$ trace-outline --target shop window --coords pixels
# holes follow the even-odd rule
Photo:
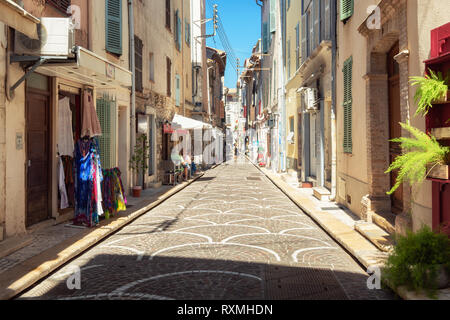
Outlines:
[[[102,130],[102,134],[99,138],[99,142],[101,162],[103,169],[110,169],[116,167],[116,130],[117,132],[116,123],[117,109],[116,102],[108,96],[104,95],[102,99],[97,99],[97,113]]]

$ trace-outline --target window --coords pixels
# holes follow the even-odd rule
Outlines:
[[[295,131],[294,124],[294,116],[292,116],[289,118],[290,124],[290,132],[294,132]]]
[[[171,29],[171,13],[170,0],[166,0],[165,11],[165,25],[170,31]]]
[[[56,8],[63,13],[67,14],[68,9],[71,4],[71,0],[46,0],[46,3]]]
[[[340,18],[344,23],[353,15],[354,7],[354,0],[340,0]]]
[[[151,52],[149,55],[149,80],[153,82],[155,82],[154,67],[154,54]]]
[[[135,37],[135,73],[136,91],[142,92],[143,90],[143,59],[142,55],[143,47],[143,43],[141,39],[136,36]]]
[[[167,96],[170,97],[171,97],[171,66],[172,64],[170,58],[167,57],[166,63],[167,73]]]
[[[344,96],[344,100],[343,104],[344,114],[344,138],[343,145],[345,153],[352,153],[352,56],[344,62],[343,72]]]
[[[106,0],[106,49],[108,52],[120,55],[122,54],[122,0]]]

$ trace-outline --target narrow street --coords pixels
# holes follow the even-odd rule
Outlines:
[[[395,296],[390,292],[382,290],[368,290],[366,283],[368,275],[341,247],[293,203],[256,168],[247,161],[240,160],[226,163],[208,171],[202,178],[54,273],[20,296],[19,299],[117,299],[121,300],[134,299],[221,299],[391,299]],[[81,271],[81,289],[70,290],[66,284],[77,266]]]

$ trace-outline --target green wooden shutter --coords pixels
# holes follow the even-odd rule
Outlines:
[[[99,138],[100,155],[102,167],[104,169],[108,169],[116,167],[116,131],[117,133],[116,119],[117,111],[116,102],[111,99],[106,95],[102,98],[97,100],[97,113],[102,130],[102,134]]]
[[[352,153],[352,56],[344,62],[343,73],[344,79],[343,83],[344,85],[344,101],[343,105],[344,113],[344,140],[343,145],[345,153]]]
[[[106,50],[109,52],[120,55],[122,54],[122,0],[106,0],[106,12],[105,16],[106,26]]]
[[[341,21],[347,20],[349,18],[353,15],[354,7],[354,0],[341,0],[340,3],[340,17]]]
[[[291,51],[290,38],[287,43],[287,77],[289,80],[291,73]]]
[[[276,30],[276,0],[270,0],[270,33],[275,32]]]
[[[263,24],[263,53],[268,53],[269,44],[268,43],[268,24],[269,23],[265,22]]]

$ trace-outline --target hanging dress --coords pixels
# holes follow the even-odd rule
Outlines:
[[[57,138],[58,150],[60,156],[68,156],[73,157],[74,147],[74,143],[72,127],[72,112],[70,108],[70,100],[67,96],[59,101],[58,106],[58,140]]]
[[[99,214],[103,214],[103,211],[101,207],[101,189],[99,188],[99,184],[103,179],[101,167],[98,143],[95,139],[82,139],[77,142],[75,149],[75,164],[74,168],[75,172],[75,213],[74,224],[83,225],[90,227],[98,224],[99,220]]]

